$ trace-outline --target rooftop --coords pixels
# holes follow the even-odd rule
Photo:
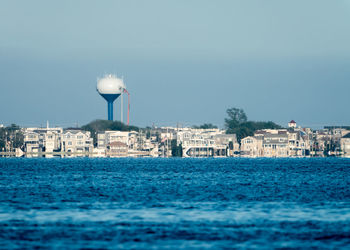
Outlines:
[[[348,133],[341,138],[350,138],[350,133]]]

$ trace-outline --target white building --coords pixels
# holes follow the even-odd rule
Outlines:
[[[254,136],[250,136],[246,137],[241,140],[241,156],[248,157],[288,157],[292,156],[296,157],[305,156],[309,153],[310,145],[307,133],[300,129],[288,128],[290,129],[269,129],[259,130],[255,132]]]
[[[60,136],[63,130],[62,128],[25,128],[24,130],[23,128],[24,140],[25,152],[29,153],[48,152],[50,153],[55,151],[59,151],[60,149]]]
[[[261,157],[264,155],[262,143],[263,142],[262,137],[259,137],[250,136],[243,138],[241,141],[241,156],[244,157]]]
[[[185,128],[181,128],[176,134],[177,143],[182,146],[183,152],[183,157],[219,157],[228,156],[230,149],[230,144],[232,152],[236,149],[238,150],[238,146],[237,142],[236,135],[231,135],[225,134],[225,130],[221,130],[216,128],[210,129],[201,129]]]
[[[76,130],[70,129],[71,130],[67,130],[62,133],[61,138],[61,151],[63,152],[79,154],[80,152],[83,156],[83,153],[88,153],[93,151],[93,140],[90,135],[89,131]]]
[[[349,133],[343,136],[340,140],[340,145],[343,158],[344,157],[350,158],[350,131]]]
[[[297,126],[296,122],[293,120],[291,120],[288,124],[288,128],[296,128]]]
[[[97,147],[100,148],[107,148],[107,146],[113,142],[121,142],[129,146],[129,132],[125,131],[106,131],[102,132],[99,132],[97,135]]]

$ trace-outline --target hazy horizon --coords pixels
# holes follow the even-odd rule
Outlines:
[[[107,104],[96,91],[96,79],[110,73],[122,76],[131,95],[131,124],[138,126],[157,126],[182,124],[187,126],[211,123],[223,128],[227,108],[236,107],[244,109],[250,121],[273,121],[283,126],[293,119],[300,125],[315,128],[331,125],[350,125],[349,94],[350,64],[350,0],[330,1],[257,1],[168,1],[61,1],[57,2],[37,1],[2,1],[0,11],[0,97],[2,101],[0,123],[7,125],[14,123],[24,126],[45,126],[47,120],[51,124],[66,127],[86,124],[94,119],[107,119]],[[114,118],[120,120],[119,97]]]

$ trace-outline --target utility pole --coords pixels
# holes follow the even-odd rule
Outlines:
[[[123,123],[123,90],[121,93],[121,123]]]

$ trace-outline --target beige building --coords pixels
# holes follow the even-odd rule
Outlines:
[[[63,134],[62,132],[61,141],[61,152],[74,153],[79,155],[80,152],[82,156],[85,153],[89,153],[93,152],[93,140],[90,135],[90,131],[74,130],[66,130]]]
[[[120,141],[113,141],[107,145],[106,152],[106,156],[111,157],[127,157],[128,155],[128,146],[127,144]]]
[[[288,157],[288,142],[289,144],[288,137],[288,132],[284,130],[275,130],[274,133],[266,133],[263,139],[263,144],[262,142],[263,148],[263,156],[266,157]]]
[[[97,135],[97,147],[100,148],[105,148],[113,142],[121,142],[127,145],[129,145],[129,132],[125,131],[106,131],[102,132],[99,132]]]
[[[232,155],[236,149],[238,152],[239,145],[237,142],[236,135],[232,134],[225,134],[225,130],[221,130],[216,128],[210,129],[204,129],[182,128],[177,131],[176,134],[177,143],[182,146],[183,152],[183,157],[222,157]]]
[[[305,156],[306,146],[305,140],[304,139],[302,135],[303,135],[301,131],[289,131],[288,134],[288,142],[289,152],[289,156]]]
[[[241,141],[241,156],[244,157],[261,157],[264,155],[262,143],[263,142],[262,137],[259,137],[250,136],[243,138]]]
[[[97,149],[94,150],[98,153],[100,157],[103,154],[108,157],[134,157],[149,156],[152,149],[157,147],[151,143],[149,139],[146,139],[145,134],[134,131],[105,131],[97,133]]]
[[[250,136],[242,139],[241,142],[241,156],[246,157],[289,157],[291,156],[298,157],[307,155],[307,149],[309,149],[309,144],[308,135],[301,129],[292,127],[288,129],[269,129],[259,130],[255,132],[254,136]]]
[[[27,128],[23,129],[24,139],[24,151],[30,154],[33,153],[37,153],[46,152],[51,153],[55,151],[60,151],[60,147],[61,139],[60,137],[63,130],[62,128],[52,128],[46,127],[48,128]]]
[[[340,146],[343,158],[344,157],[350,158],[350,132],[349,132],[340,139]]]

